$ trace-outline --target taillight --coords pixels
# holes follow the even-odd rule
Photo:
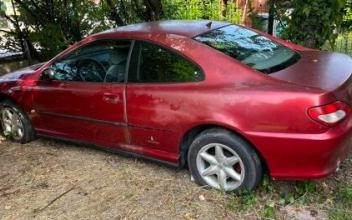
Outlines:
[[[338,101],[327,105],[315,107],[313,107],[308,110],[308,115],[314,120],[322,124],[329,126],[333,126],[340,122],[341,121],[346,118],[350,111],[350,107],[346,104],[342,102]]]

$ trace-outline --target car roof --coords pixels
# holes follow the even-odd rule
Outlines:
[[[142,33],[173,34],[191,38],[200,34],[222,27],[231,24],[227,22],[212,21],[208,20],[168,20],[166,21],[158,21],[141,23],[123,26],[105,31],[99,34],[114,33]]]

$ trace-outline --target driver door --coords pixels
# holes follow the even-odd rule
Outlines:
[[[62,138],[78,140],[90,142],[101,145],[116,147],[122,143],[126,143],[126,130],[124,112],[124,94],[125,86],[124,79],[128,54],[130,49],[130,41],[103,40],[105,41],[97,41],[78,49],[64,58],[55,62],[49,67],[55,72],[54,79],[45,79],[43,74],[33,91],[33,108],[35,115],[33,122],[39,134],[61,137]]]

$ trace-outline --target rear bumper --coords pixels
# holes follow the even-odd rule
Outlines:
[[[267,164],[271,176],[276,179],[315,179],[325,177],[332,173],[337,169],[341,162],[347,158],[352,148],[352,117],[339,124],[337,127],[329,129],[327,132],[320,134],[301,134],[255,133],[249,134],[249,137],[262,155]]]

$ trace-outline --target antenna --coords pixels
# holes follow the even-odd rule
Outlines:
[[[210,22],[205,25],[209,28],[211,28],[212,22],[211,20]]]

